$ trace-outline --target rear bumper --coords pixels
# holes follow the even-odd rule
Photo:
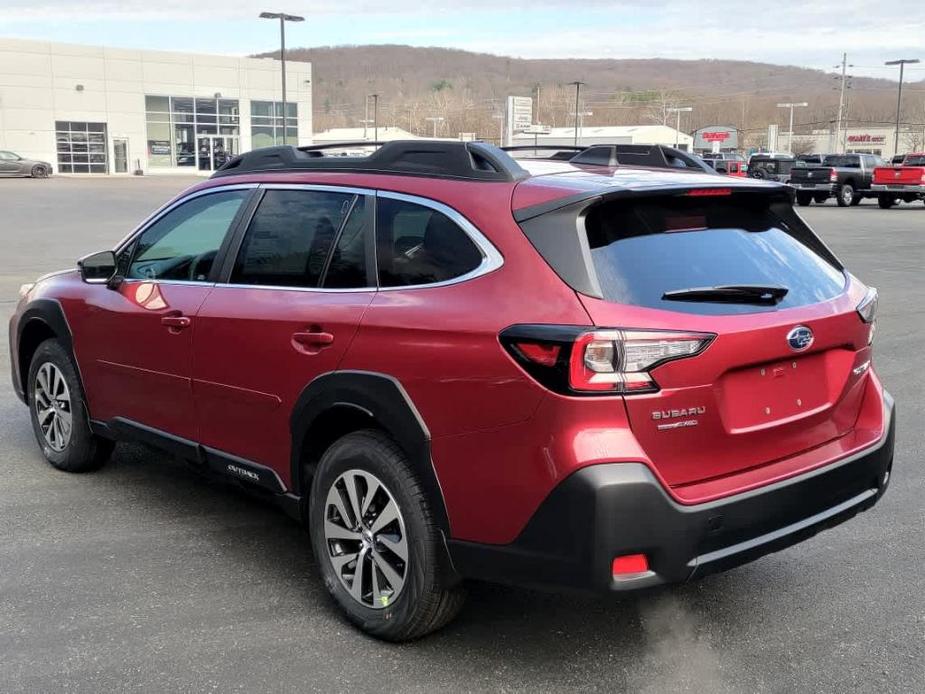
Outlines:
[[[713,502],[687,506],[674,502],[646,466],[640,463],[599,464],[583,468],[567,478],[546,499],[515,542],[502,546],[450,541],[449,548],[456,571],[464,577],[536,587],[599,592],[625,591],[684,581],[710,573],[728,569],[792,545],[836,525],[873,506],[885,492],[893,459],[895,422],[893,399],[884,391],[885,434],[877,444],[854,455],[795,478]],[[614,579],[610,568],[615,556],[646,553],[650,571],[628,578]]]
[[[890,184],[874,184],[870,186],[872,192],[880,194],[889,193],[901,194],[925,195],[925,185],[912,185]]]
[[[801,191],[819,193],[834,193],[837,186],[832,183],[814,183],[792,182],[791,185],[799,192]]]

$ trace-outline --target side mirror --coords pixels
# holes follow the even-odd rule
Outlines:
[[[108,284],[115,279],[117,270],[117,263],[114,251],[102,251],[84,257],[78,260],[78,269],[84,282],[91,284]]]

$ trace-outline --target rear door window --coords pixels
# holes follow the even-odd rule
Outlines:
[[[292,190],[272,189],[266,191],[246,233],[236,260],[231,280],[235,284],[317,288],[328,263],[329,256],[344,222],[355,204],[357,196],[345,193],[297,189]]]
[[[722,198],[679,197],[630,199],[599,204],[586,216],[586,232],[592,262],[604,299],[618,303],[702,314],[746,313],[794,307],[832,299],[842,291],[847,281],[838,262],[784,201],[773,203],[764,195],[737,194]],[[724,285],[782,286],[789,290],[781,302],[772,307],[746,304],[674,301],[663,299],[665,292]]]

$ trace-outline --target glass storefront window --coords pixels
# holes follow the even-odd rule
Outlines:
[[[238,151],[239,121],[237,100],[229,99],[146,96],[149,165],[153,167],[197,167],[204,170],[211,170],[218,167],[227,159],[228,153]]]
[[[286,102],[285,119],[283,115],[283,106],[281,102],[251,101],[251,131],[253,148],[284,144],[298,144],[297,122],[298,110],[296,103]]]

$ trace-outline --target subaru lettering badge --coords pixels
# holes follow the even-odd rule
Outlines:
[[[799,325],[790,330],[787,336],[787,341],[791,349],[796,352],[804,351],[810,347],[815,339],[811,329],[803,325]]]

